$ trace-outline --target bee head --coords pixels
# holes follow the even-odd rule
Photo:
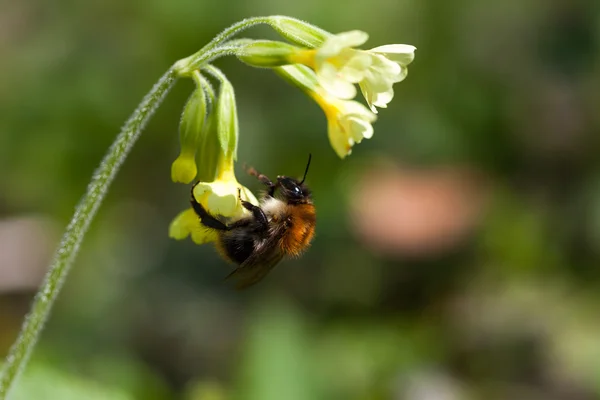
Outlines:
[[[311,203],[311,194],[309,188],[304,184],[310,165],[312,156],[309,153],[309,157],[302,181],[283,176],[277,176],[277,185],[279,186],[281,194],[287,202],[296,203]]]
[[[281,196],[288,202],[295,203],[306,203],[310,201],[311,197],[310,191],[307,186],[295,179],[289,177],[281,176],[277,176],[278,185],[280,192]]]

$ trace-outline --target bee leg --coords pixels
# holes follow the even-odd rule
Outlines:
[[[268,187],[268,196],[273,197],[277,184],[273,183],[266,175],[260,173],[254,168],[245,166],[245,171],[250,175],[255,177],[262,183]]]
[[[238,193],[242,206],[252,213],[257,222],[258,221],[263,231],[268,229],[268,220],[263,210],[259,207],[249,202],[245,201],[241,198],[241,189],[239,189]]]
[[[198,203],[192,193],[191,199],[191,203],[192,207],[195,212],[199,217],[202,224],[207,227],[218,230],[228,230],[232,229],[208,213],[200,203]]]

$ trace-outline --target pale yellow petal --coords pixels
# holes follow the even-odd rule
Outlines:
[[[217,241],[218,237],[218,233],[214,230],[205,227],[201,225],[192,229],[191,234],[191,238],[194,243],[200,245],[208,243]]]
[[[350,58],[343,66],[339,71],[339,75],[349,82],[353,83],[357,83],[363,80],[365,73],[372,64],[372,57],[368,53],[355,51],[355,55]]]
[[[240,213],[242,211],[241,204],[239,204],[238,196],[238,192],[220,193],[213,193],[209,194],[207,201],[207,208],[211,214],[229,217],[233,216]]]
[[[368,33],[356,30],[354,31],[345,32],[334,35],[328,38],[318,50],[316,55],[317,59],[326,59],[337,55],[344,49],[359,46],[365,43],[368,39]]]
[[[359,86],[364,97],[370,109],[374,114],[378,113],[376,108],[373,103],[376,98],[376,94],[372,89],[370,85],[367,84],[369,83],[365,80],[359,84]]]
[[[343,159],[350,153],[351,147],[347,137],[342,130],[340,124],[336,121],[329,121],[328,126],[328,136],[332,147],[338,156]]]
[[[409,64],[414,60],[416,47],[411,45],[401,44],[393,44],[389,45],[385,45],[374,48],[369,51],[385,55],[389,59],[402,65],[405,66]]]
[[[317,77],[320,85],[329,93],[341,99],[350,99],[356,97],[356,89],[354,85],[346,80],[338,78],[338,72],[332,64],[325,63],[319,71]]]
[[[341,112],[346,115],[350,115],[357,116],[369,122],[373,122],[378,118],[374,114],[369,111],[364,105],[356,101],[343,101],[341,108]]]
[[[347,125],[349,130],[349,134],[352,139],[357,143],[361,142],[363,138],[371,138],[373,134],[373,129],[372,125],[368,122],[362,119],[354,117],[349,117]]]
[[[192,240],[197,244],[202,244],[215,241],[217,238],[217,233],[214,231],[205,227],[201,224],[200,219],[191,208],[180,213],[172,222],[169,228],[169,237],[177,240],[181,240],[191,235]]]
[[[384,92],[377,93],[373,101],[373,104],[378,107],[383,108],[387,108],[387,104],[390,103],[393,98],[394,94],[393,88],[390,88],[388,91]]]
[[[200,182],[194,186],[193,191],[194,196],[199,203],[206,193],[208,193],[212,192],[212,187],[210,183]]]

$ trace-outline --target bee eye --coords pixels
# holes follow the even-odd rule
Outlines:
[[[281,181],[282,186],[288,194],[289,195],[295,197],[301,197],[304,195],[303,194],[302,190],[298,184],[289,178],[282,178]]]

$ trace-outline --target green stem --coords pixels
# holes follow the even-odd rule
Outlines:
[[[332,34],[318,27],[300,20],[290,17],[273,15],[273,16],[254,17],[242,20],[232,25],[224,30],[198,52],[198,54],[202,54],[212,49],[238,33],[253,26],[260,24],[264,24],[269,25],[279,33],[288,39],[297,44],[311,48],[315,47],[317,44],[321,44],[327,37]]]
[[[86,193],[76,209],[74,216],[68,226],[46,276],[33,302],[31,310],[25,319],[19,336],[10,350],[0,376],[0,400],[5,399],[19,374],[26,365],[38,338],[50,313],[52,306],[60,291],[85,234],[109,187],[120,167],[148,121],[176,81],[178,72],[172,68],[160,78],[131,116],[124,126],[102,161],[98,169],[93,176]]]
[[[218,68],[212,65],[204,65],[202,69],[206,71],[221,82],[222,83],[229,83],[229,81],[224,73]]]
[[[262,24],[272,24],[272,17],[253,17],[251,18],[245,19],[234,24],[227,28],[218,35],[200,50],[197,54],[202,54],[209,51],[223,42],[234,35],[255,25]]]
[[[203,65],[207,64],[220,57],[231,55],[237,55],[240,48],[255,40],[249,39],[237,39],[228,42],[219,47],[207,50],[205,53],[199,52],[180,60],[175,64],[175,68],[180,76],[192,77],[195,70],[200,69]]]
[[[204,89],[209,99],[211,106],[215,104],[216,102],[216,95],[214,89],[209,81],[203,76],[198,72],[199,77],[199,81],[201,85]]]

